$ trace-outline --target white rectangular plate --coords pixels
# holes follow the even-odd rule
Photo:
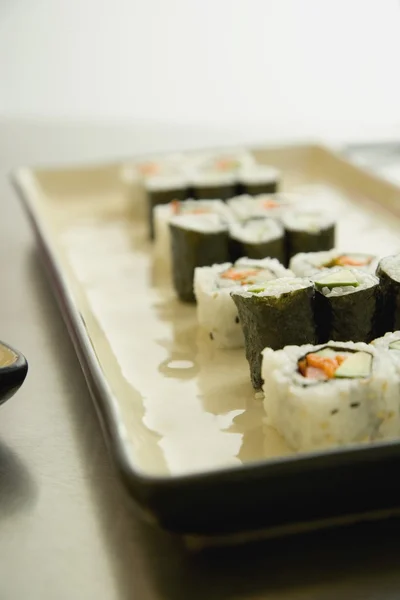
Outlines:
[[[57,170],[19,169],[14,178],[35,228],[52,281],[102,419],[111,448],[125,480],[142,506],[166,527],[184,531],[205,531],[204,523],[196,524],[187,517],[184,525],[176,525],[182,517],[176,504],[167,515],[159,513],[160,492],[167,489],[169,481],[175,485],[201,482],[203,477],[227,477],[246,485],[246,477],[285,465],[309,464],[322,458],[364,452],[367,448],[294,457],[277,432],[263,425],[262,403],[252,389],[243,350],[215,350],[206,333],[198,330],[195,306],[180,303],[153,257],[147,234],[146,211],[141,190],[126,179],[126,167],[123,163]],[[365,251],[382,255],[400,252],[400,193],[397,187],[366,173],[321,146],[288,146],[283,148],[254,150],[257,159],[284,170],[284,190],[304,192],[333,210],[339,217],[337,246],[344,251]],[[248,528],[249,522],[228,515],[221,530]],[[180,511],[191,514],[186,504]],[[225,520],[219,514],[215,523]]]

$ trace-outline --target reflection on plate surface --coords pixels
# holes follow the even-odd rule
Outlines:
[[[130,423],[125,432],[145,469],[156,474],[169,473],[175,474],[214,469],[291,453],[280,436],[272,429],[263,425],[262,397],[253,391],[243,350],[216,350],[207,336],[197,329],[195,306],[178,303],[162,272],[154,263],[144,224],[120,212],[110,216],[109,210],[102,212],[101,202],[93,212],[94,203],[88,203],[86,214],[81,205],[75,216],[72,209],[65,221],[58,219],[62,234],[62,250],[67,258],[69,274],[74,280],[74,290],[94,347],[113,393],[124,398],[125,421]],[[297,191],[304,192],[307,202],[328,204],[336,215],[340,215],[337,246],[346,251],[368,251],[383,255],[399,252],[398,222],[388,218],[377,222],[375,213],[367,207],[360,208],[339,191],[321,184],[298,186]]]

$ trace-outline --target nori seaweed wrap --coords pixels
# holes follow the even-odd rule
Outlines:
[[[199,170],[194,172],[190,178],[190,189],[191,193],[195,199],[207,199],[214,198],[224,200],[235,196],[237,189],[237,174],[233,171],[215,171]]]
[[[282,219],[285,230],[286,246],[286,257],[288,263],[291,257],[301,252],[315,252],[332,249],[335,244],[335,222],[330,216],[322,212],[315,211],[305,212],[292,211],[285,214]]]
[[[338,268],[323,270],[320,274],[312,276],[316,289],[316,299],[315,306],[318,329],[319,342],[324,343],[331,340],[338,341],[370,342],[377,334],[379,311],[379,281],[376,276],[359,269],[346,269]]]
[[[261,353],[265,346],[277,350],[289,345],[300,345],[308,343],[316,343],[317,335],[314,317],[314,286],[309,279],[285,277],[280,279],[270,281],[257,287],[251,286],[243,290],[234,290],[231,295],[238,309],[239,318],[244,332],[246,355],[250,367],[251,379],[254,388],[258,389],[262,386],[261,367],[262,358]]]
[[[151,240],[154,238],[154,221],[153,210],[155,206],[162,204],[166,204],[175,200],[181,201],[186,200],[189,196],[189,190],[188,183],[184,177],[180,174],[157,176],[147,178],[145,185],[147,195],[148,207],[149,228]]]
[[[383,258],[379,263],[376,273],[380,281],[380,285],[381,297],[379,333],[382,335],[387,332],[400,330],[400,254],[396,255]]]
[[[234,261],[241,257],[246,256],[252,259],[260,259],[268,257],[272,258],[276,258],[283,263],[285,262],[285,253],[284,232],[282,226],[276,221],[270,218],[257,218],[248,220],[243,223],[232,223],[230,226],[230,250],[231,260]]]
[[[228,227],[218,214],[200,214],[198,215],[181,215],[172,218],[169,223],[171,242],[172,264],[173,283],[178,296],[184,302],[195,302],[195,298],[193,286],[194,272],[196,267],[209,266],[219,263],[223,263],[229,261],[228,240]]]
[[[255,196],[261,194],[271,194],[277,192],[281,175],[279,170],[269,166],[258,164],[257,164],[241,169],[239,173],[239,180],[238,187],[239,193]]]

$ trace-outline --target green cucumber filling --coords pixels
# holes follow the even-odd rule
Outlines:
[[[348,286],[357,287],[360,285],[357,279],[353,273],[349,270],[345,269],[340,269],[342,270],[336,272],[325,275],[315,280],[315,285],[317,289],[321,289],[325,288],[332,289],[336,287],[346,287]]]

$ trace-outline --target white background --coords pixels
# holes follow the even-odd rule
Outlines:
[[[163,123],[232,132],[241,139],[317,136],[336,138],[400,137],[400,4],[397,0],[0,0],[0,117],[7,119],[14,117],[140,123]]]

